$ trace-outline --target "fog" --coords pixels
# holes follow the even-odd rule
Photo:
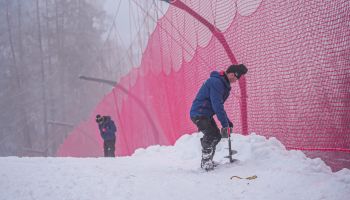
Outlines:
[[[112,89],[110,85],[83,80],[77,77],[81,76],[92,77],[115,81],[118,81],[140,62],[143,50],[147,44],[147,39],[154,29],[156,22],[166,11],[166,3],[159,1],[110,1],[79,0],[74,1],[66,0],[0,0],[0,156],[55,156],[57,148],[64,140],[67,135],[78,123],[88,117],[94,107],[104,95]]]

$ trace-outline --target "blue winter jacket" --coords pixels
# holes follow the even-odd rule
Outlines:
[[[209,118],[216,114],[218,119],[223,127],[229,127],[229,120],[226,113],[224,109],[224,103],[228,97],[230,93],[231,87],[226,75],[222,72],[212,71],[210,77],[201,87],[197,95],[192,104],[190,112],[190,118],[201,116],[205,116]]]
[[[111,140],[115,139],[115,134],[117,130],[117,129],[114,122],[113,121],[109,116],[104,116],[104,122],[101,124],[99,124],[99,128],[101,136],[103,139],[104,140]]]

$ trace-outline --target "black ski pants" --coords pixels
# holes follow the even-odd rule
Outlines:
[[[209,118],[204,116],[199,116],[201,117],[197,117],[191,118],[191,119],[196,126],[198,127],[198,131],[201,131],[204,135],[201,139],[201,143],[203,150],[210,149],[212,149],[214,152],[212,153],[215,153],[215,149],[216,145],[218,144],[222,137],[220,133],[220,131],[213,117]]]
[[[116,140],[114,139],[110,140],[105,140],[104,143],[104,157],[115,157],[115,144]]]

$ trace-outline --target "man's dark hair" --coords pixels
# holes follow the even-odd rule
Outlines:
[[[227,74],[230,73],[234,73],[237,79],[239,79],[242,75],[246,74],[248,70],[244,64],[239,64],[237,65],[231,65],[227,68],[226,72]]]

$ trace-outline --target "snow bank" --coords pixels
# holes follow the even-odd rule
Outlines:
[[[233,157],[240,160],[229,165],[227,157],[227,140],[223,139],[218,145],[214,159],[221,164],[214,171],[206,172],[199,168],[200,163],[201,151],[199,140],[201,133],[194,134],[181,136],[174,146],[152,146],[145,149],[138,149],[132,156],[115,158],[24,158],[10,157],[0,158],[0,200],[14,199],[18,200],[27,199],[73,199],[94,199],[112,200],[163,199],[171,200],[180,199],[191,199],[195,200],[216,199],[225,200],[240,199],[251,200],[255,199],[264,200],[278,199],[289,200],[301,199],[316,200],[347,200],[350,196],[350,169],[344,169],[335,173],[320,159],[309,159],[301,151],[287,151],[283,145],[275,138],[267,139],[254,133],[248,136],[232,135],[232,147],[239,152]],[[258,178],[253,180],[230,178],[234,175],[244,178],[255,174]]]

